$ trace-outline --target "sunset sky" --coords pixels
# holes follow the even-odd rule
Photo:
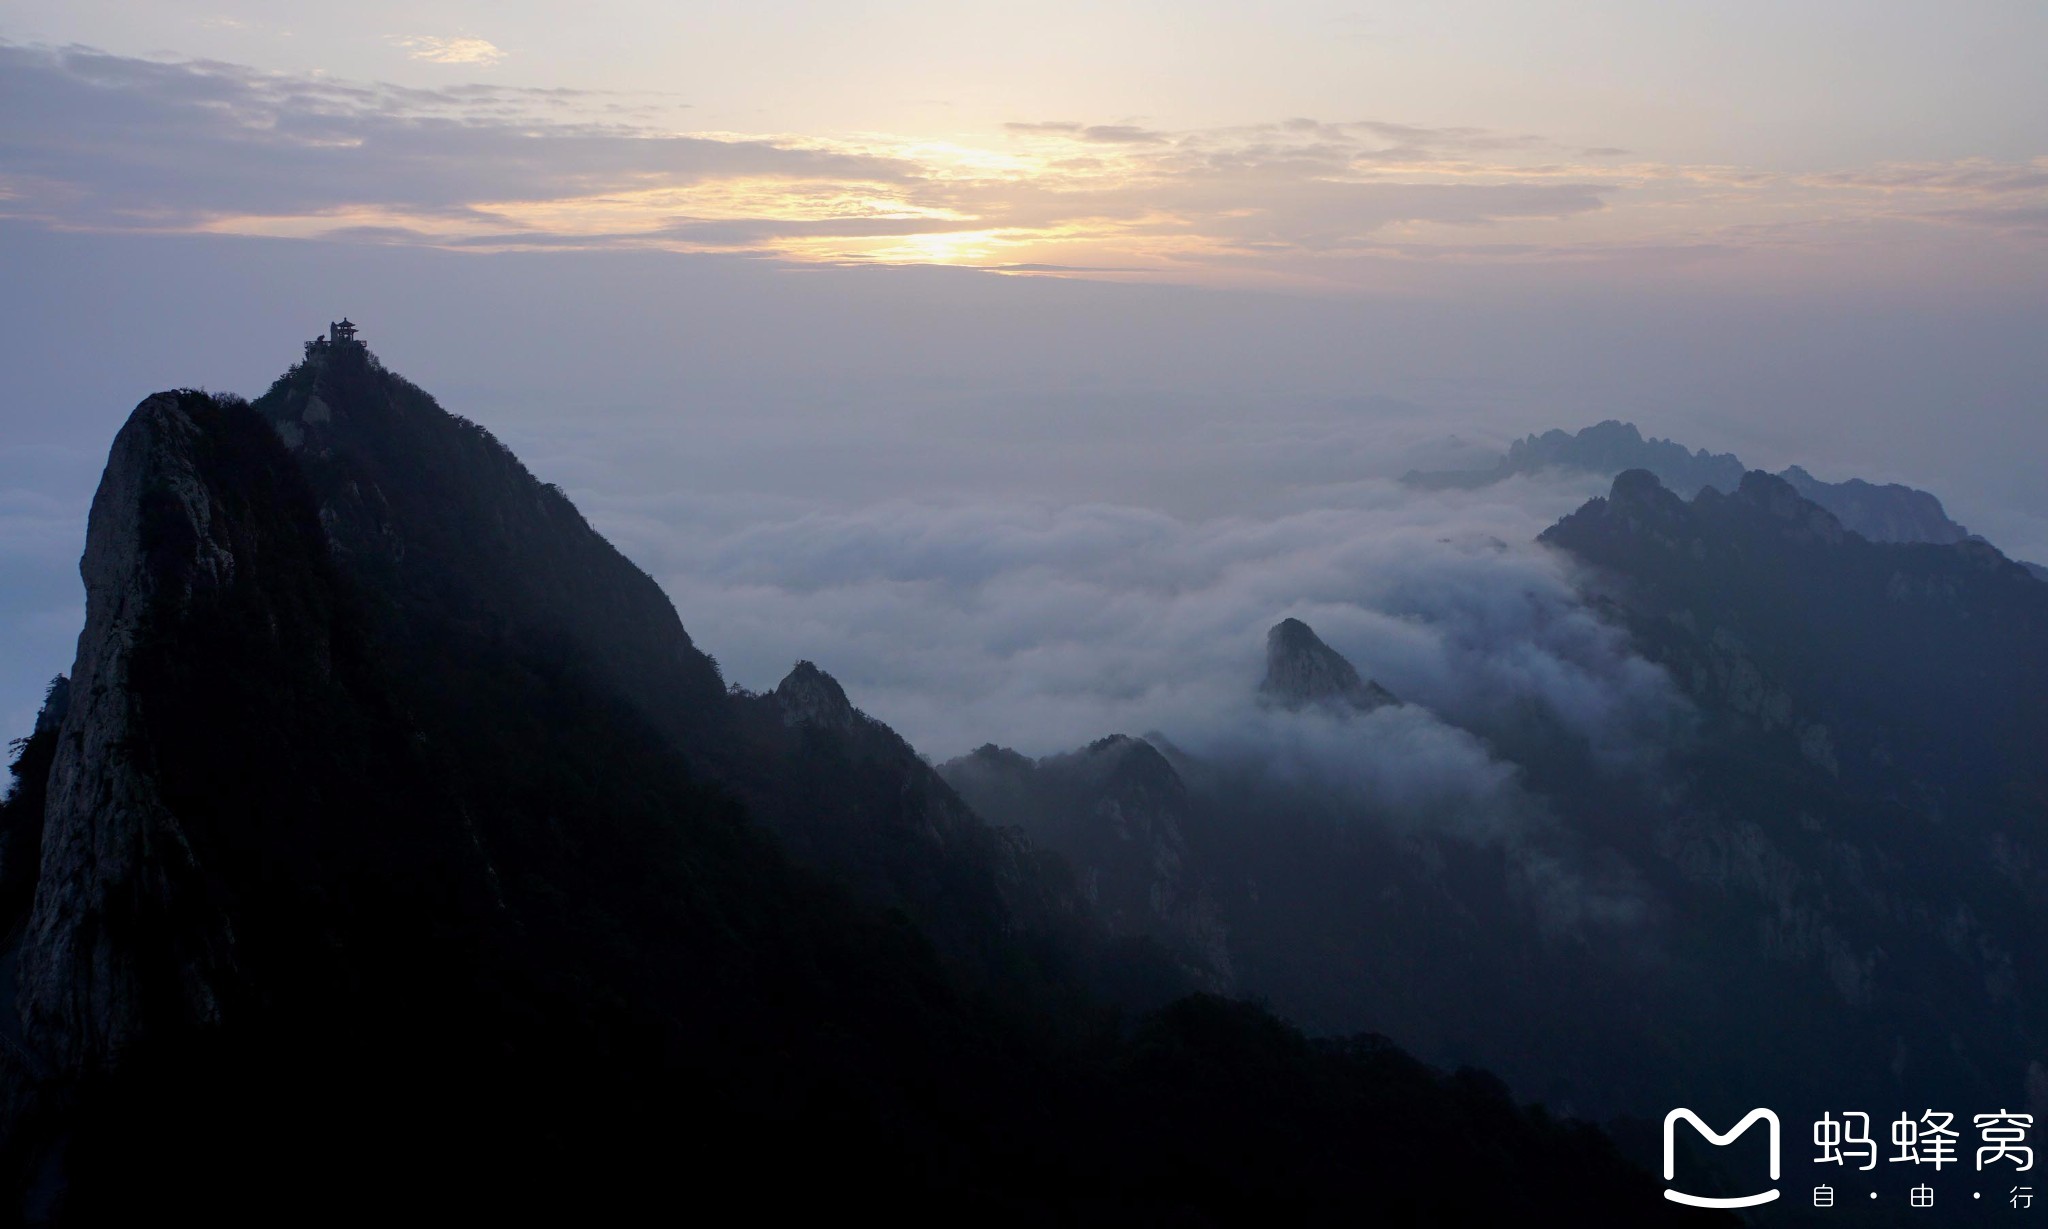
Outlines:
[[[1490,262],[1760,279],[1826,269],[1851,278],[1965,261],[1984,279],[2038,277],[2048,220],[2047,10],[2037,3],[1610,3],[972,4],[368,3],[307,5],[13,0],[6,9],[4,213],[72,227],[197,231],[481,248],[620,247],[767,253],[799,260],[920,263],[1338,289],[1425,283],[1417,264]]]
[[[19,733],[78,634],[84,515],[115,429],[149,391],[185,385],[258,394],[330,320],[351,314],[381,359],[498,434],[668,587],[691,631],[747,686],[767,685],[809,653],[919,743],[1038,734],[976,727],[963,714],[1015,715],[1056,685],[1084,709],[1111,680],[1134,696],[1197,651],[1234,663],[1292,595],[1379,593],[1416,543],[1528,538],[1590,490],[1531,489],[1520,506],[1411,506],[1390,480],[1409,466],[1467,462],[1523,433],[1614,418],[1758,465],[1918,485],[2013,556],[2048,561],[2048,76],[2048,7],[2037,0],[1636,3],[627,3],[309,3],[4,0],[0,17],[0,722]],[[1245,589],[1246,542],[1292,563]],[[1049,747],[1084,722],[1060,699],[1039,728]],[[1417,609],[1452,610],[1458,583],[1418,583]]]

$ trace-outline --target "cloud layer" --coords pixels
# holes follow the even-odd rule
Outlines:
[[[1690,709],[1666,677],[1579,602],[1564,562],[1532,542],[1535,533],[1602,483],[1549,477],[1474,493],[1416,493],[1383,478],[1301,488],[1259,510],[1202,518],[1131,506],[994,499],[721,509],[708,503],[598,504],[598,517],[668,588],[695,637],[740,684],[766,690],[801,655],[837,675],[858,705],[891,724],[936,761],[991,741],[1044,756],[1114,733],[1159,735],[1269,806],[1385,828],[1400,838],[1500,846],[1542,918],[1560,930],[1634,922],[1648,906],[1631,874],[1584,852],[1510,757],[1536,726],[1581,743],[1610,774],[1643,778],[1689,733]],[[1257,703],[1266,629],[1286,615],[1302,616],[1361,669],[1411,703],[1353,716],[1276,710]]]
[[[1286,615],[1302,616],[1366,673],[1405,697],[1479,732],[1503,729],[1536,708],[1618,764],[1671,735],[1676,713],[1667,681],[1578,603],[1561,563],[1531,539],[1597,483],[1514,483],[1487,493],[1413,493],[1380,479],[1298,491],[1264,511],[1192,519],[1134,506],[1013,501],[886,502],[850,507],[785,505],[723,514],[693,502],[598,503],[593,511],[668,588],[694,634],[742,684],[765,689],[798,657],[810,657],[839,676],[861,703],[937,758],[992,740],[1044,755],[1111,733],[1156,731],[1195,749],[1253,720],[1266,629]]]
[[[237,230],[311,219],[319,232],[374,217],[452,233],[522,228],[490,211],[497,201],[540,207],[650,180],[674,187],[745,179],[889,182],[912,173],[906,163],[766,141],[661,135],[646,126],[647,102],[582,92],[471,85],[430,90],[288,75],[211,62],[161,63],[73,49],[52,52],[0,44],[0,184],[8,213],[70,228]]]
[[[1805,173],[1654,163],[1612,147],[1570,147],[1527,133],[1370,120],[1332,123],[1308,118],[1188,131],[1068,118],[1021,118],[980,136],[742,134],[686,131],[674,98],[478,85],[421,89],[261,71],[212,61],[163,61],[0,43],[0,213],[64,227],[218,231],[489,248],[632,247],[753,252],[809,261],[965,264],[1009,271],[1360,283],[1389,261],[1695,263],[1740,252],[1802,250],[1845,244],[1880,254],[1894,249],[1902,229],[1990,236],[1972,242],[2037,246],[2048,209],[2048,162],[1964,162]],[[504,54],[481,38],[414,36],[401,40],[415,58],[485,69]]]

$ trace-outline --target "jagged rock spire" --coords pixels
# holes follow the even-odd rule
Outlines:
[[[1311,705],[1367,711],[1400,701],[1378,683],[1362,678],[1351,663],[1320,639],[1304,621],[1288,617],[1270,629],[1267,640],[1267,672],[1258,692],[1263,703],[1297,710]]]

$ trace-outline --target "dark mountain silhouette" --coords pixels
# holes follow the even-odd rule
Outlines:
[[[1948,545],[1872,543],[1781,479],[1759,472],[1747,474],[1732,495],[1708,489],[1686,504],[1644,470],[1619,475],[1608,499],[1593,501],[1545,533],[1542,539],[1597,567],[1615,586],[1598,590],[1635,636],[1713,714],[1742,718],[1757,730],[1794,736],[1813,765],[1854,786],[1893,794],[1924,813],[1956,812],[1995,822],[2037,817],[2048,769],[2037,754],[2048,733],[2048,595],[2025,569],[1978,539]]]
[[[940,773],[981,815],[1020,831],[1034,844],[1062,856],[1074,867],[1084,896],[1101,920],[1115,933],[1152,939],[1173,953],[1184,973],[1207,989],[1228,990],[1232,984],[1230,959],[1208,886],[1188,862],[1189,798],[1178,773],[1149,742],[1113,735],[1070,754],[1035,761],[991,744],[941,766]]]
[[[2047,895],[2039,849],[2048,787],[2048,589],[1980,539],[1947,545],[1870,543],[1781,479],[1752,471],[1731,495],[1707,488],[1687,504],[1643,470],[1619,475],[1608,498],[1592,501],[1542,536],[1586,564],[1586,589],[1690,695],[1703,717],[1700,739],[1679,758],[1683,794],[1646,830],[1640,847],[1661,849],[1666,892],[1718,920],[1719,941],[1761,963],[1747,990],[1752,1004],[1781,1003],[1768,1017],[1803,1022],[1769,1037],[1791,1080],[1802,1050],[1815,1071],[1872,1073],[1873,1092],[2010,1099],[2042,1084],[2044,989],[2028,973],[2046,956],[2034,918]]]
[[[444,659],[451,642],[519,661],[518,676],[475,681],[506,693],[545,671],[572,671],[684,758],[694,778],[726,789],[796,857],[854,887],[868,902],[903,910],[962,972],[986,982],[1086,977],[1085,909],[1013,841],[986,829],[895,733],[856,714],[836,683],[806,662],[771,697],[731,696],[711,659],[695,647],[659,586],[593,531],[559,490],[537,480],[486,431],[442,411],[427,394],[382,368],[356,343],[316,352],[254,404],[305,471],[333,552],[361,582],[387,653]],[[416,710],[451,702],[475,707],[443,714],[450,739],[478,740],[486,717],[544,696],[478,693],[465,677],[413,702]],[[1028,968],[998,950],[1021,933],[1050,948],[1067,939],[1066,968]]]
[[[1484,1062],[1548,1101],[1581,1112],[1653,1116],[1674,1104],[1717,1102],[1727,1112],[1770,1100],[1792,1116],[1844,1103],[2017,1103],[2043,1094],[2046,990],[2030,973],[2048,959],[2035,918],[2048,896],[2041,839],[2048,789],[2048,588],[1983,542],[1874,544],[1767,473],[1684,500],[1636,469],[1542,536],[1576,561],[1587,597],[1682,688],[1694,712],[1653,771],[1607,769],[1556,741],[1475,730],[1516,766],[1529,810],[1522,827],[1495,839],[1436,828],[1238,763],[1157,747],[1179,778],[1175,822],[1187,849],[1181,866],[1213,899],[1237,988],[1316,1028],[1340,1031],[1372,1018],[1434,1060]],[[1084,866],[1106,833],[1107,797],[1044,797],[956,761],[942,770],[975,805],[1032,831],[1051,830]],[[1593,891],[1580,920],[1560,922],[1557,909]],[[1386,715],[1351,725],[1366,751]]]
[[[1154,1006],[1201,983],[1179,971],[1169,953],[1103,925],[1066,865],[1033,845],[1013,827],[990,826],[895,731],[856,709],[837,681],[808,661],[798,663],[772,693],[733,692],[731,703],[743,755],[727,782],[799,861],[829,873],[866,903],[906,914],[961,977],[983,992],[1028,1000],[1054,987],[1080,987],[1126,1006]]]
[[[1655,1019],[1635,984],[1645,973],[1631,936],[1580,934],[1557,890],[1555,858],[1582,853],[1570,831],[1532,826],[1503,840],[1370,811],[1327,781],[1269,773],[1261,761],[1191,755],[1162,738],[1115,735],[1074,752],[1033,760],[992,745],[942,765],[939,772],[976,808],[1066,856],[1109,908],[1111,924],[1160,938],[1182,952],[1209,950],[1206,968],[1229,971],[1230,985],[1321,1031],[1350,1032],[1368,1020],[1440,1062],[1489,1054],[1520,1086],[1577,1109],[1632,1109],[1658,1076],[1643,1050]],[[1272,709],[1335,718],[1362,746],[1385,731],[1354,719],[1397,703],[1298,619],[1271,628],[1260,703]],[[1203,905],[1198,928],[1181,911],[1191,899]]]
[[[88,611],[76,663],[17,752],[0,825],[0,1170],[20,1220],[83,1224],[199,1216],[211,1223],[391,1215],[607,1219],[629,1208],[731,1206],[766,1215],[886,1208],[896,1220],[1061,1223],[1677,1223],[1652,1181],[1594,1132],[1517,1107],[1498,1082],[1469,1071],[1443,1077],[1374,1038],[1313,1042],[1254,1007],[1194,996],[1124,1024],[1091,990],[1162,1000],[1176,976],[1156,947],[1106,936],[1064,865],[983,822],[905,746],[808,664],[766,697],[728,691],[656,587],[492,439],[337,336],[254,403],[184,391],[147,398],[118,435],[93,506],[84,559]]]
[[[1612,476],[1633,468],[1651,472],[1668,488],[1687,499],[1708,487],[1732,495],[1742,480],[1746,468],[1734,455],[1689,450],[1667,439],[1645,439],[1634,424],[1608,420],[1572,434],[1556,429],[1513,442],[1507,455],[1490,470],[1411,472],[1402,481],[1426,489],[1473,489],[1550,467]],[[1846,527],[1874,541],[1952,544],[1971,535],[1948,517],[1938,497],[1897,483],[1876,485],[1857,478],[1837,483],[1824,482],[1795,464],[1778,475],[1803,496],[1829,510]]]

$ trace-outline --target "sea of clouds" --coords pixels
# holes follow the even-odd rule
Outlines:
[[[730,681],[765,690],[798,659],[811,659],[840,679],[858,704],[940,760],[989,741],[1045,755],[1112,733],[1158,732],[1194,750],[1255,722],[1266,631],[1284,616],[1301,617],[1367,675],[1453,725],[1485,730],[1535,706],[1617,761],[1668,731],[1676,703],[1668,680],[1578,600],[1568,561],[1534,541],[1543,528],[1606,486],[1599,478],[1519,479],[1477,492],[1420,492],[1383,478],[1294,490],[1254,511],[1196,517],[1125,504],[1014,499],[887,500],[853,506],[789,506],[761,516],[705,515],[687,499],[600,506],[593,511],[668,590],[698,643],[718,657]]]
[[[597,503],[592,514],[666,586],[698,644],[718,658],[729,680],[753,690],[771,689],[796,659],[811,659],[841,680],[856,703],[938,762],[992,741],[1039,757],[1116,733],[1154,736],[1267,799],[1313,799],[1317,814],[1379,825],[1418,839],[1452,839],[1504,849],[1539,917],[1556,930],[1637,923],[1647,906],[1634,874],[1591,855],[1500,746],[1533,719],[1578,740],[1608,772],[1642,774],[1685,732],[1689,709],[1668,678],[1580,600],[1570,561],[1535,541],[1543,529],[1608,485],[1594,477],[1542,475],[1475,491],[1419,491],[1384,476],[1271,490],[1240,510],[1193,516],[1124,503],[998,497],[746,503],[665,496]],[[1268,628],[1288,615],[1304,619],[1360,669],[1408,702],[1366,714],[1279,710],[1257,702]]]

